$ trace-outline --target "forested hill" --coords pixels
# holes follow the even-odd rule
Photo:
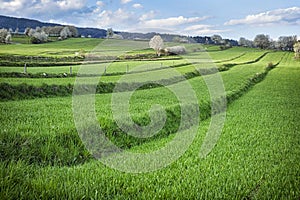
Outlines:
[[[36,27],[51,26],[62,26],[61,24],[53,23],[41,22],[37,20],[23,18],[19,18],[0,15],[0,28],[11,29],[14,33],[17,28],[19,33],[23,33],[27,27],[35,29]],[[208,44],[216,44],[211,37],[203,36],[190,37],[177,35],[173,34],[160,34],[164,41],[169,42],[176,40],[186,42],[194,42]],[[86,28],[76,27],[78,31],[79,36],[82,36],[96,38],[105,38],[107,34],[107,30],[96,28]],[[157,34],[156,32],[146,33],[141,33],[121,32],[115,31],[115,33],[119,34],[125,39],[150,40],[153,36]],[[226,39],[226,42],[231,44],[233,46],[237,46],[238,42],[235,40]]]
[[[23,33],[27,27],[33,28],[47,26],[61,26],[61,24],[51,23],[41,22],[37,20],[23,18],[19,18],[4,16],[0,15],[0,28],[11,29],[14,31],[18,28],[20,33]],[[86,36],[90,35],[91,37],[98,38],[102,38],[106,36],[106,30],[102,29],[94,28],[81,28],[77,27],[79,35],[83,35]]]
[[[23,33],[27,27],[33,28],[47,26],[61,26],[61,24],[41,22],[37,20],[28,19],[24,18],[19,18],[4,16],[0,15],[0,28],[11,29],[14,31],[18,28],[20,33]],[[78,31],[79,35],[86,36],[90,36],[94,38],[102,38],[106,37],[107,30],[96,28],[86,28],[76,27]],[[147,34],[139,33],[119,32],[115,32],[119,34],[125,39],[146,39],[148,40],[152,38],[156,33],[145,33]],[[163,34],[161,34],[165,41],[172,41],[175,35]]]

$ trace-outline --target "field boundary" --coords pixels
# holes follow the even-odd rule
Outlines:
[[[145,72],[158,71],[170,68],[176,68],[193,65],[196,64],[200,64],[200,62],[186,62],[188,63],[184,63],[170,66],[163,66],[159,68],[148,69],[146,70],[141,70],[130,72],[116,72],[101,74],[79,74],[75,73],[71,74],[63,73],[59,74],[49,73],[38,73],[34,74],[30,73],[8,72],[6,72],[0,73],[0,77],[5,78],[59,78],[78,77],[76,76],[85,77],[106,76],[118,76],[128,74],[136,74]],[[238,65],[252,64],[257,62],[259,61],[269,53],[270,52],[265,52],[265,53],[254,60],[253,61],[249,61],[242,63],[232,63],[224,64],[219,67],[218,68],[219,71],[224,71],[228,70],[232,67]],[[244,54],[243,54],[237,57],[240,57],[246,54],[244,52]],[[106,60],[105,62],[101,62],[101,64],[106,63],[107,63]],[[158,61],[160,60],[155,60]],[[221,61],[224,62],[226,61]],[[95,64],[97,63],[92,63]],[[198,69],[201,70],[203,69]]]
[[[73,84],[63,85],[52,85],[44,84],[41,86],[36,86],[25,84],[13,85],[6,83],[0,83],[0,87],[1,91],[0,96],[0,101],[17,100],[39,98],[47,97],[64,96],[68,96],[72,95],[73,91]],[[138,89],[140,90],[151,89],[153,88],[162,87],[162,85],[170,85],[178,83],[182,81],[191,79],[196,77],[208,75],[216,73],[215,68],[200,68],[191,72],[188,72],[178,77],[173,77],[169,79],[162,79],[156,82],[158,83],[149,82],[137,83],[139,82],[125,83],[127,82],[121,83],[120,82],[121,88],[120,92],[130,91],[131,88],[137,88],[134,86],[141,85],[144,85]],[[100,94],[109,93],[113,93],[116,83],[112,82],[100,82],[97,86],[96,93]],[[249,61],[242,64],[237,64],[223,65],[218,68],[219,72],[227,71],[231,69],[232,67],[240,65],[251,64],[257,62],[267,55],[270,52],[266,52],[254,61]],[[64,74],[60,74],[59,77],[65,77]],[[177,66],[184,66],[184,64],[178,64]],[[275,66],[279,65],[277,63]],[[38,76],[43,76],[42,74]],[[85,87],[86,85],[81,86]]]

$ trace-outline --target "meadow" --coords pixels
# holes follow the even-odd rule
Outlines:
[[[113,45],[108,41],[104,47],[97,47],[98,43],[104,41],[97,39],[83,39],[79,38],[39,45],[21,44],[0,46],[0,56],[34,56],[66,58],[74,57],[76,52],[92,52],[100,56],[99,64],[88,60],[79,60],[82,65],[73,65],[77,60],[72,61],[66,66],[61,66],[59,62],[46,66],[29,66],[25,75],[23,66],[0,66],[0,83],[1,91],[0,140],[1,176],[0,199],[300,199],[300,193],[300,99],[300,64],[290,52],[271,51],[239,47],[222,50],[217,46],[203,46],[195,44],[185,44],[189,54],[182,56],[165,56],[157,58],[144,42],[120,41],[120,45]],[[157,171],[145,173],[125,173],[109,167],[93,157],[80,137],[74,121],[74,100],[72,96],[75,83],[81,80],[88,84],[96,83],[95,105],[96,117],[107,138],[126,152],[148,153],[162,148],[175,139],[181,126],[182,112],[181,107],[185,107],[192,114],[197,113],[200,121],[193,141],[185,153],[169,165]],[[152,123],[150,119],[160,119],[160,113],[156,110],[148,114],[153,105],[161,105],[167,114],[164,126],[153,137],[141,138],[130,135],[117,126],[111,99],[115,96],[130,96],[128,111],[134,123],[144,127]],[[205,157],[199,156],[202,145],[215,115],[225,112],[224,108],[215,111],[213,105],[218,106],[222,97],[227,100],[226,118],[220,137],[211,152]],[[222,79],[224,92],[214,94],[214,88],[219,89],[217,85],[208,85],[217,75]],[[83,68],[99,69],[99,74],[80,74]],[[187,136],[192,129],[193,120],[181,129]],[[187,92],[185,84],[189,84],[194,92],[198,105],[194,105],[193,94]],[[178,91],[185,96],[183,104],[172,91]],[[113,91],[119,81],[124,91]],[[115,58],[115,60],[103,60],[102,56]],[[130,50],[133,46],[141,47],[139,50]],[[140,84],[145,85],[130,94]],[[121,106],[128,102],[117,101]],[[68,73],[72,65],[73,75]],[[117,117],[123,118],[121,110]],[[38,65],[41,61],[37,59],[34,63]],[[135,70],[139,65],[143,68]],[[176,44],[168,43],[170,47]]]

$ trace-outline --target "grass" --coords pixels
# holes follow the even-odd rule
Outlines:
[[[107,73],[114,73],[119,71],[110,70],[110,68],[114,68],[121,69],[121,65],[123,68],[126,64],[130,63],[132,67],[140,65],[146,66],[142,70],[146,70],[145,72],[141,72],[134,74],[128,74],[126,80],[120,81],[129,83],[134,82],[144,82],[148,77],[152,77],[151,80],[153,81],[172,78],[172,74],[170,78],[170,72],[174,69],[180,73],[184,74],[188,79],[199,76],[200,75],[194,74],[190,77],[189,73],[193,72],[197,69],[205,67],[207,66],[204,64],[197,64],[179,67],[172,69],[161,69],[161,65],[163,67],[168,66],[168,64],[175,65],[184,63],[184,60],[178,60],[174,61],[167,61],[161,62],[155,61],[151,62],[151,66],[147,61],[124,62],[118,62],[114,63],[109,67],[107,69]],[[241,88],[236,88],[230,92],[234,93],[245,86],[241,82],[242,79],[245,82],[250,78],[257,73],[261,73],[268,64],[268,63],[272,62],[275,64],[279,62],[281,57],[284,53],[279,52],[275,53],[270,53],[265,56],[256,62],[250,61],[253,64],[243,64],[236,66],[229,72],[222,72],[223,80],[227,75],[231,81],[225,81],[225,87],[235,81],[234,86],[238,86]],[[40,87],[45,84],[50,85],[63,85],[69,87],[70,84],[74,84],[75,80],[75,77],[68,77],[64,78],[1,78],[0,82],[5,83],[9,83],[13,85],[19,85],[25,83],[36,87]],[[100,80],[105,85],[106,84],[110,88],[111,83],[116,82],[120,79],[121,75],[115,76],[102,76]],[[151,69],[156,69],[153,71],[146,71]],[[97,67],[101,67],[101,65],[94,65]],[[103,63],[102,66],[108,65]],[[240,68],[245,69],[241,71]],[[263,54],[259,54],[260,57]],[[43,77],[41,74],[39,77]],[[105,91],[109,91],[106,88]],[[177,80],[173,80],[172,83],[175,81]]]
[[[169,69],[160,69],[169,66],[174,66],[186,63],[187,62],[193,62],[193,57],[196,56],[203,55],[198,53],[192,57],[188,56],[189,60],[184,59],[176,60],[154,61],[151,62],[147,61],[138,61],[118,62],[103,64],[91,65],[94,66],[99,66],[99,70],[105,66],[107,66],[106,71],[107,74],[121,73],[121,74],[131,70],[138,66],[144,66],[142,71],[153,70],[159,70],[158,74],[153,76],[152,74],[156,73],[155,71],[139,73],[139,74],[128,75],[133,82],[136,78],[135,77],[143,76],[147,77],[152,76],[158,80],[163,78],[168,77]],[[64,85],[73,84],[76,78],[64,78],[63,80],[56,78],[42,78],[38,79],[24,78],[1,78],[0,82],[5,83],[9,83],[15,85],[25,83],[31,85],[39,86],[45,84],[51,85],[56,84]],[[65,73],[69,74],[70,68],[69,66],[67,67],[28,67],[28,73]],[[256,62],[254,61],[266,53],[262,51],[256,52],[249,52],[245,55],[239,51],[238,58],[231,61],[232,62],[238,62],[232,65],[236,65],[245,63],[250,62]],[[203,64],[196,64],[188,66],[176,67],[176,70],[183,74],[195,71],[194,69],[203,68]],[[102,76],[101,79],[102,82],[117,82],[120,78],[120,74],[115,76]],[[25,70],[23,68],[1,67],[0,72],[12,72],[16,71],[21,72]],[[72,72],[77,73],[80,66],[72,66]],[[224,55],[227,55],[227,51],[225,51]],[[224,64],[232,64],[228,62]],[[223,65],[217,64],[221,67]],[[238,52],[236,49],[234,52]],[[197,58],[197,63],[199,60]]]
[[[173,95],[165,90],[165,88],[157,88],[149,90],[143,90],[135,92],[131,99],[131,112],[139,121],[147,116],[147,112],[152,104],[159,104],[168,107],[175,106],[178,104],[175,100]],[[238,92],[244,90],[250,79],[258,73],[263,73],[268,62],[269,62],[268,57],[265,57],[266,61],[261,61],[260,60],[261,64],[253,65],[237,66],[229,71],[221,73],[227,94],[229,95],[233,95]],[[196,92],[198,100],[202,104],[204,110],[203,111],[204,117],[208,112],[205,107],[209,101],[209,95],[204,79],[201,77],[197,77],[189,80],[189,82]],[[99,115],[99,119],[103,119],[106,124],[106,120],[112,121],[111,109],[110,106],[111,98],[111,94],[101,94],[97,96],[97,101],[100,104],[97,106]],[[4,113],[11,113],[13,118],[21,108],[18,106],[19,102],[7,102],[7,105],[3,104],[8,108],[16,108],[16,110],[11,112],[5,111]],[[35,105],[41,109],[43,106],[41,105],[37,106],[39,99],[29,103],[33,110]],[[64,102],[64,105],[70,104],[70,98],[63,98],[59,101]],[[54,110],[48,113],[48,119],[52,116],[57,116],[56,111],[58,110]],[[182,84],[181,82],[170,86],[170,88],[180,88]],[[110,125],[109,129],[112,133],[115,129],[115,125]],[[283,53],[276,53],[278,62],[280,59]],[[9,119],[7,114],[6,115],[8,125],[10,121],[16,121],[12,119]],[[269,55],[270,58],[275,61],[275,55]],[[129,141],[125,146],[132,146]],[[65,112],[64,109],[58,107],[57,109],[59,109]],[[53,104],[54,106],[57,102],[55,99]],[[35,128],[39,128],[43,125],[41,124]],[[19,118],[28,118],[24,116]],[[212,75],[208,75],[208,79]],[[62,116],[70,114],[66,113]],[[50,98],[48,102],[51,102]],[[45,103],[42,100],[41,103]],[[3,119],[4,123],[6,119]]]
[[[300,63],[292,59],[293,53],[271,52],[261,57],[266,52],[242,48],[234,48],[222,51],[216,46],[207,46],[208,51],[220,64],[227,63],[234,64],[231,68],[220,73],[223,80],[229,103],[226,121],[219,141],[210,154],[204,159],[199,157],[200,149],[211,121],[209,104],[210,98],[204,79],[209,79],[214,75],[197,76],[188,80],[196,94],[200,105],[201,122],[194,141],[186,153],[170,165],[156,172],[136,174],[123,173],[112,169],[95,160],[85,148],[79,137],[75,127],[72,108],[72,97],[43,98],[28,100],[0,102],[0,169],[0,199],[137,199],[136,193],[139,199],[281,199],[300,199],[300,141],[299,134],[300,106],[299,95]],[[130,137],[119,130],[113,120],[111,104],[112,94],[97,94],[95,100],[97,117],[107,136],[118,145],[127,151],[144,153],[159,149],[172,140],[179,124],[180,114],[177,97],[168,89],[182,89],[182,81],[166,87],[137,90],[130,98],[130,113],[136,124],[147,125],[150,121],[148,112],[153,104],[162,105],[167,112],[167,122],[157,136],[144,140]],[[15,80],[24,80],[33,85],[46,81],[62,85],[73,82],[74,78],[27,79],[23,78],[1,78],[1,81],[13,84]],[[158,70],[151,72],[143,72],[128,76],[135,80],[134,76],[147,77],[152,73],[157,80],[167,76],[169,70]],[[124,70],[124,65],[130,63],[134,66],[141,65],[150,61],[115,62],[109,72],[119,72]],[[58,74],[68,67],[42,67],[33,70],[48,70]],[[176,68],[180,73],[188,72],[203,65],[199,64],[194,66],[184,66]],[[190,103],[191,95],[184,90],[186,100]],[[196,52],[189,54],[191,59],[202,54]],[[124,51],[116,47],[110,47],[111,52]],[[173,60],[161,62],[165,65],[173,65]],[[271,61],[276,68],[271,70],[267,66]],[[74,46],[81,41],[74,38]],[[174,60],[174,62],[180,64],[184,60]],[[160,61],[151,61],[159,66]],[[190,49],[197,48],[191,45]]]
[[[98,44],[102,42],[104,40],[98,39],[89,39],[75,38],[71,38],[63,41],[59,41],[41,44],[35,45],[37,44],[27,44],[9,45],[5,45],[0,48],[0,54],[5,55],[9,54],[12,55],[16,55],[37,56],[63,57],[66,56],[75,56],[75,52],[79,52],[82,48],[85,51],[90,51],[95,48]],[[31,50],[29,51],[24,51],[25,48]]]
[[[300,195],[299,184],[300,170],[300,138],[298,137],[300,104],[299,99],[299,64],[290,60],[291,56],[287,56],[280,65],[269,74],[264,81],[258,84],[249,92],[229,106],[227,113],[227,120],[221,137],[217,145],[206,159],[199,159],[199,151],[210,120],[202,122],[195,140],[189,150],[177,161],[160,171],[144,174],[127,174],[113,170],[94,160],[86,161],[82,164],[62,167],[58,166],[40,166],[35,164],[29,165],[23,161],[6,161],[1,163],[1,198],[38,198],[45,199],[53,198],[57,199],[66,198],[112,198],[116,199],[125,198],[137,198],[135,194],[139,193],[139,199],[194,198],[210,199],[214,198],[229,199],[280,199],[284,198],[293,199],[298,199]],[[27,116],[28,122],[39,124],[44,122],[46,115],[52,116],[49,112],[52,106],[58,106],[57,111],[71,108],[69,103],[63,103],[60,98],[43,101],[36,100],[19,102],[20,106],[3,106],[7,104],[17,104],[17,102],[2,103],[1,109],[28,109]],[[68,133],[63,127],[71,126],[72,116],[57,112],[56,117],[47,122],[47,128],[41,128],[39,132],[53,130],[53,134],[57,134],[56,129]],[[146,151],[151,146],[166,142],[172,139],[171,137],[163,140],[139,146],[139,151]],[[38,109],[42,115],[36,114],[37,121],[30,117],[36,112],[32,108]],[[32,131],[29,135],[36,134],[40,137],[38,132]],[[13,127],[23,128],[21,124]],[[18,131],[26,133],[23,129]],[[62,121],[61,118],[67,119]]]

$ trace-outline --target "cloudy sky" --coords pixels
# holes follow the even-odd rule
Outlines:
[[[17,17],[23,17],[35,19],[42,21],[76,25],[82,27],[112,28],[119,31],[144,32],[154,32],[181,34],[194,36],[198,35],[202,36],[207,35],[219,34],[226,38],[238,39],[242,36],[252,40],[255,35],[261,33],[270,35],[271,38],[276,39],[282,35],[296,35],[300,36],[300,0],[211,0],[136,0],[29,0],[0,0],[0,15],[5,15]]]

